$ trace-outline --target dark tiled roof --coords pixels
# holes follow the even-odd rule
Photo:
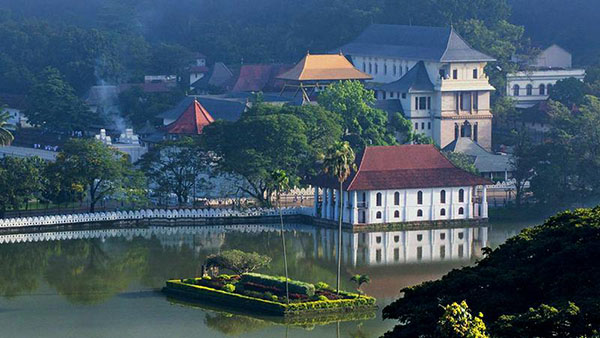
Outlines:
[[[367,147],[357,161],[358,171],[352,174],[344,184],[344,189],[350,191],[359,190],[417,189],[422,188],[470,186],[493,184],[489,180],[465,171],[456,167],[448,160],[432,145],[402,145],[400,146],[383,146]],[[333,177],[325,175],[321,175],[310,180],[311,184],[322,187],[336,188],[339,184]]]
[[[240,70],[240,74],[232,90],[235,92],[251,92],[281,90],[284,81],[275,79],[277,76],[287,71],[293,67],[293,65],[281,64],[258,64],[254,65],[243,65]]]
[[[423,61],[419,61],[416,65],[409,70],[406,74],[399,79],[393,82],[379,86],[378,89],[390,92],[430,92],[434,90],[434,86],[429,77],[427,70]]]
[[[396,25],[372,24],[353,41],[339,48],[343,53],[353,55],[392,57],[406,59],[440,62],[481,61],[495,61],[495,59],[470,47],[452,28]]]

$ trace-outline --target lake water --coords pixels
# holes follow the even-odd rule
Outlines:
[[[344,289],[353,290],[349,277],[355,273],[368,274],[373,282],[363,288],[368,294],[377,297],[379,310],[350,321],[323,323],[287,323],[275,318],[256,317],[248,314],[228,312],[213,306],[191,306],[169,299],[158,291],[167,279],[197,276],[206,256],[221,250],[238,249],[269,255],[273,260],[267,273],[283,274],[281,242],[276,225],[261,225],[210,227],[166,227],[156,226],[147,228],[52,232],[20,235],[0,235],[0,331],[2,337],[216,337],[236,336],[268,338],[278,337],[378,337],[395,325],[394,321],[382,321],[381,309],[398,297],[402,288],[425,281],[438,279],[452,269],[472,264],[481,256],[481,247],[496,247],[525,227],[534,223],[494,224],[470,228],[358,233],[344,233],[342,280]],[[335,259],[337,231],[298,224],[288,225],[286,231],[290,277],[311,282],[323,281],[335,285]]]

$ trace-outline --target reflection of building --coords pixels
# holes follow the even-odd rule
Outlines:
[[[552,45],[544,50],[531,62],[525,65],[526,69],[507,75],[507,95],[515,100],[517,108],[528,108],[533,106],[548,99],[553,86],[560,80],[572,77],[582,81],[585,76],[585,69],[572,69],[572,57],[570,53],[557,45]]]
[[[469,261],[476,257],[480,257],[482,248],[488,246],[488,227],[479,227],[475,228],[458,228],[398,231],[353,233],[343,232],[343,241],[342,254],[344,263],[352,266],[363,265],[369,266],[456,261]],[[320,232],[319,242],[315,247],[315,256],[324,258],[328,260],[334,260],[337,240],[337,230],[323,228]]]
[[[400,103],[403,113],[413,124],[415,130],[433,138],[436,143],[443,147],[460,136],[469,137],[487,149],[491,149],[491,129],[490,94],[494,89],[490,84],[484,70],[487,63],[496,60],[470,47],[452,28],[372,24],[353,41],[341,47],[342,52],[350,56],[355,66],[361,70],[373,76],[373,86],[378,100],[390,100]]]
[[[399,223],[425,221],[460,220],[480,218],[487,218],[486,185],[492,182],[479,176],[474,175],[456,167],[449,161],[432,145],[405,145],[401,146],[389,146],[367,147],[362,154],[357,157],[357,170],[344,182],[343,193],[343,222],[351,224]],[[314,216],[337,221],[339,213],[339,182],[329,175],[321,175],[310,182],[315,188]]]

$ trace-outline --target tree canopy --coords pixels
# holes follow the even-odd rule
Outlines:
[[[218,254],[209,255],[205,263],[207,267],[214,266],[230,270],[237,274],[252,272],[268,266],[271,261],[270,257],[265,255],[261,255],[255,252],[249,253],[234,249],[235,250],[230,250],[224,251]]]

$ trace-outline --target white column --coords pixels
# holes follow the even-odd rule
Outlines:
[[[474,206],[473,199],[472,201],[474,187],[469,187],[467,191],[467,217],[470,219],[474,218],[473,217],[473,208],[474,210],[473,204]]]
[[[357,191],[352,191],[351,194],[352,201],[351,204],[350,223],[353,224],[357,224],[358,222],[358,215],[357,196]]]
[[[341,211],[339,206],[340,204],[340,199],[341,195],[339,190],[334,189],[333,192],[335,196],[335,205],[333,206],[334,212],[334,220],[338,220],[339,219],[340,211]]]
[[[327,216],[327,188],[323,188],[321,189],[322,193],[321,210],[321,218],[326,218]]]
[[[403,221],[406,222],[408,221],[408,204],[407,191],[405,188],[404,192],[404,196],[403,200],[404,204]]]
[[[313,202],[314,208],[313,215],[314,217],[318,217],[317,212],[318,212],[319,194],[319,188],[318,186],[314,186],[314,204]]]
[[[343,191],[344,203],[343,202],[344,205],[342,210],[342,214],[343,222],[350,223],[350,214],[349,210],[350,204],[350,192],[346,191]]]
[[[450,196],[449,211],[448,209],[449,215],[449,219],[452,220],[454,219],[454,188],[450,188]]]
[[[333,219],[333,211],[332,209],[334,201],[333,200],[333,189],[328,189],[328,199],[327,218],[329,219]]]
[[[435,214],[434,201],[435,189],[432,188],[431,190],[430,207],[430,220],[435,220]]]
[[[487,187],[485,184],[483,187],[482,195],[483,194],[482,198],[481,213],[481,217],[484,218],[488,218],[488,212],[487,193]]]

